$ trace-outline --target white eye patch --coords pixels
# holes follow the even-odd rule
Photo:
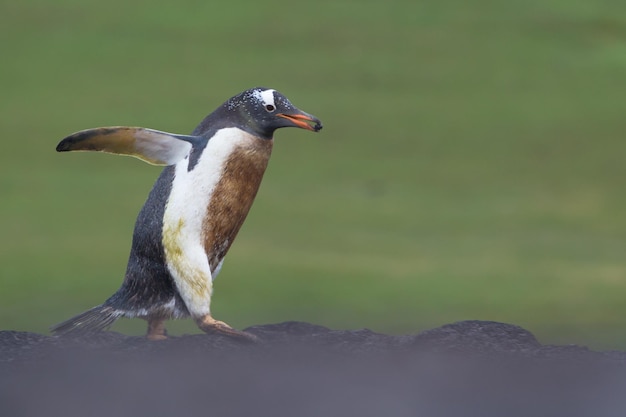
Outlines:
[[[274,100],[274,94],[275,90],[271,89],[270,89],[262,91],[258,90],[256,91],[257,95],[257,97],[263,104],[263,106],[267,106],[270,105],[276,108]]]

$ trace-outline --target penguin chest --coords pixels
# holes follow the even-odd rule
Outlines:
[[[258,138],[237,128],[221,129],[210,139],[195,165],[189,169],[189,158],[176,165],[175,175],[163,219],[163,242],[168,268],[176,281],[187,283],[201,297],[210,296],[210,281],[219,271],[219,267],[245,219],[254,200],[271,154],[273,141]]]

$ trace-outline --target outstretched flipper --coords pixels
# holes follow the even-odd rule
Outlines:
[[[173,134],[140,127],[119,127],[104,127],[84,130],[75,133],[62,140],[57,146],[56,150],[60,152],[69,151],[95,151],[132,156],[154,165],[173,165],[187,156],[191,150],[193,144],[203,140],[199,137]]]
[[[50,328],[51,332],[56,335],[74,337],[88,335],[100,332],[111,326],[118,318],[122,316],[121,312],[109,306],[100,305],[95,307],[65,321]]]

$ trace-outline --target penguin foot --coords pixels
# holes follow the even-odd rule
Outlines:
[[[210,315],[206,315],[195,319],[195,320],[200,329],[209,334],[219,333],[227,336],[244,340],[251,342],[257,342],[259,341],[258,337],[250,333],[234,329],[229,325],[222,321],[216,320]]]
[[[168,339],[167,334],[165,327],[165,319],[148,319],[148,330],[146,336],[148,340],[156,341]]]

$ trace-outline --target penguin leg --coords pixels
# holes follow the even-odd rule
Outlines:
[[[168,217],[168,210],[175,210],[170,203],[173,199],[171,195],[164,216],[162,236],[165,256],[168,263],[168,267],[173,276],[176,287],[190,314],[200,329],[209,334],[219,333],[227,336],[249,341],[256,341],[257,337],[253,335],[233,328],[224,322],[214,319],[210,312],[210,304],[213,288],[212,284],[213,278],[207,255],[203,244],[189,244],[189,234],[194,235],[195,231],[190,231],[184,226],[192,222],[176,215]]]
[[[222,321],[214,319],[210,314],[207,314],[194,319],[199,328],[208,334],[219,333],[224,335],[241,339],[253,342],[258,342],[258,337],[250,333],[234,329],[229,325]]]
[[[256,341],[257,337],[253,335],[233,328],[224,322],[214,319],[210,312],[210,303],[213,289],[212,282],[213,278],[204,246],[197,244],[189,244],[185,239],[187,234],[194,233],[185,229],[186,220],[177,216],[169,217],[167,210],[173,210],[169,205],[164,216],[163,231],[163,244],[166,258],[179,294],[183,300],[191,316],[201,330],[208,334],[220,334],[249,341]]]
[[[163,340],[167,339],[167,333],[165,327],[165,319],[149,318],[148,321],[148,328],[146,336],[147,339],[155,341],[159,340]]]

